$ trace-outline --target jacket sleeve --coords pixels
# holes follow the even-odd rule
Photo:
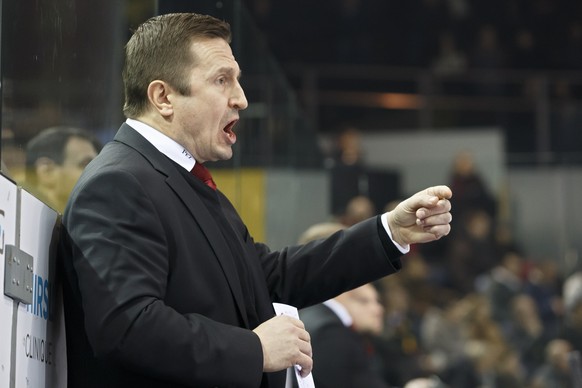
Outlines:
[[[345,230],[338,231],[326,239],[313,241],[304,245],[291,246],[277,252],[270,252],[267,247],[261,244],[255,244],[261,258],[271,296],[274,301],[290,304],[302,308],[325,301],[346,291],[388,275],[398,272],[401,268],[400,258],[402,254],[390,240],[380,221],[379,216],[368,219]]]

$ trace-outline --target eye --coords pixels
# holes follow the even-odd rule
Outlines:
[[[228,81],[226,77],[219,77],[216,81],[218,85],[226,85]]]

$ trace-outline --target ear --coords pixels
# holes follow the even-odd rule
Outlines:
[[[159,80],[153,80],[148,86],[147,93],[149,101],[161,116],[166,117],[173,115],[173,106],[170,100],[169,95],[175,92],[173,90],[166,82]]]

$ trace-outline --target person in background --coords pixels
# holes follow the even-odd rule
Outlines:
[[[372,284],[366,284],[320,304],[300,310],[300,317],[310,335],[316,368],[313,373],[314,381],[317,387],[356,387],[388,387],[375,365],[373,344],[367,340],[367,336],[381,334],[383,322],[383,307],[379,300],[378,292]]]
[[[85,167],[97,154],[101,150],[101,145],[91,133],[80,128],[61,126],[44,129],[26,144],[26,162],[25,183],[24,187],[41,200],[59,212],[63,211],[70,193]]]
[[[354,197],[347,203],[345,211],[341,219],[341,223],[347,226],[351,226],[355,224],[371,217],[377,212],[373,203],[369,197],[362,195],[358,196]]]
[[[491,316],[506,334],[513,323],[512,308],[512,300],[523,291],[523,281],[522,277],[524,264],[524,258],[517,252],[511,251],[507,251],[503,256],[500,263],[477,279],[478,290],[489,299],[491,307]]]
[[[531,296],[535,302],[540,316],[545,333],[550,337],[558,336],[564,320],[564,306],[562,294],[563,285],[564,281],[562,272],[559,267],[559,260],[556,258],[549,257],[537,260],[531,263],[528,269],[525,283],[524,292]]]
[[[195,387],[283,388],[287,368],[298,364],[304,377],[313,367],[311,339],[300,320],[284,315],[275,316],[273,301],[305,308],[398,271],[402,265],[400,258],[414,244],[438,240],[450,232],[452,191],[446,186],[434,186],[418,192],[399,204],[393,211],[365,220],[326,239],[273,251],[253,238],[232,204],[216,185],[205,163],[231,159],[237,138],[236,125],[248,103],[239,80],[242,73],[230,47],[231,33],[228,23],[205,14],[177,13],[155,16],[138,27],[126,45],[123,77],[125,90],[124,121],[114,138],[86,168],[70,196],[62,220],[59,249],[64,275],[63,291],[69,388]]]
[[[508,342],[518,353],[526,379],[531,379],[532,375],[544,362],[544,354],[547,343],[553,338],[555,338],[544,324],[539,313],[535,300],[529,294],[523,293],[512,298],[511,303],[513,320],[509,331],[506,336]]]
[[[476,282],[499,264],[501,258],[493,236],[494,226],[491,216],[481,209],[467,214],[465,218],[457,225],[463,230],[455,232],[455,239],[448,242],[446,261],[445,285],[460,296],[476,291],[480,284]]]
[[[383,319],[384,309],[379,300],[379,293],[372,284],[366,284],[319,304],[300,310],[299,315],[311,337],[314,361],[317,366],[313,373],[314,382],[317,388],[335,387],[356,388],[360,387],[379,388],[389,387],[383,380],[381,375],[373,367],[373,353],[372,344],[368,342],[366,336],[371,335],[379,335],[383,329]],[[314,225],[306,230],[298,242],[304,243],[328,237],[334,233],[346,228],[344,224],[329,222]]]
[[[347,124],[345,126],[341,126],[340,133],[337,139],[337,147],[333,150],[332,155],[326,162],[330,173],[331,209],[332,214],[339,219],[345,214],[347,205],[353,198],[361,195],[364,193],[362,189],[366,180],[366,168],[361,141],[361,134],[359,130],[351,125]]]
[[[430,377],[420,377],[412,379],[405,384],[403,388],[448,388],[448,386],[441,381],[437,376],[432,376]]]
[[[568,358],[570,353],[573,349],[572,344],[563,339],[554,339],[549,342],[546,347],[546,359],[544,364],[538,368],[533,377],[531,387],[534,388],[544,388],[548,387],[557,388],[565,388],[574,387],[573,382],[570,364]]]
[[[449,180],[449,184],[455,195],[454,203],[455,205],[455,224],[462,222],[467,215],[481,210],[486,212],[493,220],[496,220],[497,205],[495,197],[491,193],[483,176],[477,168],[474,156],[470,151],[460,151],[455,156],[452,163]]]
[[[578,270],[570,275],[566,278],[562,287],[563,293],[564,316],[558,337],[568,341],[577,351],[582,351],[582,271]]]

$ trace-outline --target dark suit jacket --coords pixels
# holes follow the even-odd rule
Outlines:
[[[400,269],[399,252],[391,243],[375,218],[321,241],[272,252],[263,244],[255,243],[233,207],[221,193],[217,192],[243,257],[234,256],[216,222],[201,199],[200,192],[205,186],[196,189],[177,165],[161,153],[128,125],[124,124],[114,139],[85,170],[72,193],[63,217],[63,231],[60,243],[60,254],[65,272],[64,295],[68,358],[69,387],[211,387],[280,387],[284,385],[285,372],[264,374],[261,343],[248,321],[251,314],[262,322],[274,316],[272,301],[303,307],[317,303],[349,289]],[[251,307],[245,301],[236,260],[243,260],[248,270],[248,278],[254,289]]]
[[[344,325],[340,319],[330,308],[323,304],[319,304],[299,311],[299,315],[311,337],[314,364],[313,375],[316,388],[388,388],[389,386],[376,371],[372,369],[370,357],[366,352],[365,343],[358,333]]]

